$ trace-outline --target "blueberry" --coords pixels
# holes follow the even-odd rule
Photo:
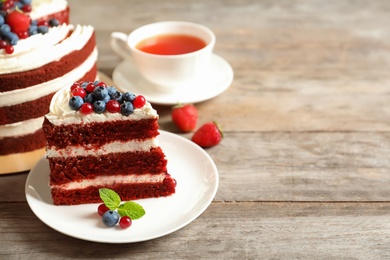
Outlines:
[[[107,210],[102,216],[102,221],[106,226],[111,227],[115,226],[119,221],[120,216],[119,216],[118,212],[110,210]]]
[[[100,114],[104,112],[106,107],[106,103],[105,102],[101,100],[98,100],[93,103],[94,112],[95,112],[99,114]]]
[[[126,92],[124,95],[124,101],[128,101],[131,102],[135,99],[136,95],[130,92]]]
[[[61,25],[60,24],[58,20],[54,18],[53,18],[48,21],[50,22],[48,22],[50,27],[53,27]]]
[[[4,24],[0,26],[0,35],[2,35],[6,34],[6,33],[11,31],[11,29],[9,25],[8,24]]]
[[[75,96],[71,98],[70,97],[69,103],[69,107],[73,110],[77,110],[75,111],[79,110],[79,109],[84,102],[82,98],[79,96]]]
[[[3,34],[4,38],[9,41],[10,44],[12,45],[16,45],[19,40],[19,38],[15,33],[11,32],[7,32]]]
[[[111,97],[108,95],[106,95],[103,100],[105,103],[106,103],[111,100]]]
[[[93,97],[91,93],[87,94],[84,98],[84,102],[89,103],[91,103],[91,105],[94,101]]]
[[[121,114],[127,116],[133,113],[134,109],[133,104],[130,102],[125,102],[123,103],[122,103],[120,108]]]
[[[33,35],[37,34],[38,33],[38,29],[37,25],[33,25],[31,24],[28,30],[28,32],[30,36]]]
[[[115,94],[116,91],[117,93],[117,89],[116,88],[112,86],[108,86],[107,88],[108,92],[108,95],[113,96],[111,95]]]
[[[98,86],[100,87],[96,87],[92,93],[93,96],[95,100],[103,100],[107,95],[108,97],[108,90],[104,87]]]
[[[123,101],[123,94],[121,92],[117,91],[113,94],[109,96],[112,97],[110,98],[116,100],[120,103],[124,102]]]
[[[5,20],[3,16],[0,15],[0,26],[4,24]]]
[[[32,25],[36,25],[37,27],[38,23],[38,20],[33,20],[33,22],[32,20],[30,24]]]
[[[38,26],[38,32],[42,34],[46,34],[48,32],[49,28],[46,26],[40,25],[42,26]]]
[[[20,0],[20,2],[22,2],[24,4],[31,4],[31,1],[33,0]]]

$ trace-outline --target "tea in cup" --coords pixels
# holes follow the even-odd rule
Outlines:
[[[195,80],[205,74],[207,71],[216,39],[214,33],[205,26],[193,23],[180,21],[167,21],[150,24],[143,26],[133,31],[128,35],[121,32],[113,32],[111,35],[111,47],[118,55],[125,59],[129,59],[133,62],[142,76],[147,80],[153,83],[160,91],[171,92],[177,90],[182,87],[186,86],[186,82]]]

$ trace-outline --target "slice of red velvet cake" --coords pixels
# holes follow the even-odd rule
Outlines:
[[[129,92],[123,93],[118,91],[112,86],[107,87],[105,83],[97,81],[93,83],[86,82],[73,84],[58,91],[54,96],[50,105],[50,112],[45,117],[43,129],[47,142],[46,152],[50,167],[50,179],[49,183],[54,205],[70,205],[101,202],[98,188],[109,188],[117,192],[123,200],[132,200],[144,198],[167,196],[175,192],[176,181],[167,172],[167,161],[164,153],[158,143],[158,115],[149,102],[145,101],[144,96],[136,96]]]

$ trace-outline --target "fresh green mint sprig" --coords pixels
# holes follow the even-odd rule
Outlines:
[[[100,197],[105,205],[111,210],[116,210],[119,212],[118,213],[121,217],[126,216],[130,217],[133,220],[138,219],[145,215],[145,211],[143,207],[139,204],[135,202],[131,201],[126,201],[128,202],[121,203],[121,199],[119,195],[114,191],[110,189],[106,188],[101,188],[100,187],[99,192]]]

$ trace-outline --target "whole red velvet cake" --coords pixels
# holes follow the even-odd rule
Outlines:
[[[50,167],[50,179],[49,183],[54,205],[70,205],[101,202],[98,188],[108,188],[117,192],[123,200],[132,200],[144,198],[167,196],[175,192],[176,181],[167,173],[167,160],[158,142],[157,136],[159,135],[158,114],[142,96],[137,96],[129,92],[123,93],[110,86],[106,86],[104,82],[95,81],[79,83],[63,88],[54,95],[50,105],[50,111],[45,117],[43,128],[47,142],[46,152]]]
[[[68,25],[69,15],[69,8],[66,0],[32,0],[30,5],[28,1],[2,1],[0,22],[4,20],[0,30],[0,173],[29,170],[44,153],[45,141],[42,129],[43,117],[48,111],[50,101],[55,92],[61,88],[80,80],[95,81],[97,74],[97,51],[94,30],[92,26]],[[21,165],[31,161],[32,165]],[[21,26],[26,31],[18,31]],[[20,25],[27,20],[27,25]]]

